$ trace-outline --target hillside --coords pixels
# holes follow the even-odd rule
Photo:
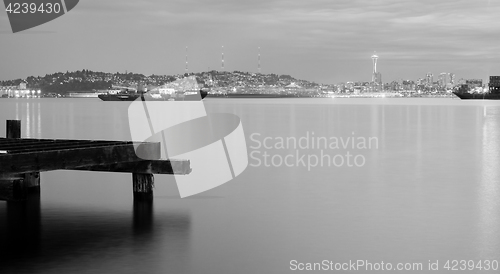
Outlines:
[[[28,89],[39,89],[44,93],[55,93],[64,94],[71,91],[72,92],[112,89],[112,85],[123,86],[137,85],[139,83],[146,85],[162,85],[185,77],[194,75],[201,86],[210,88],[214,90],[232,91],[241,90],[253,90],[272,89],[290,87],[297,87],[305,89],[317,88],[319,85],[310,81],[296,79],[290,75],[262,74],[237,71],[229,72],[211,71],[196,73],[190,73],[175,75],[145,75],[131,72],[125,73],[115,73],[97,72],[85,69],[80,71],[70,72],[63,73],[59,72],[43,76],[31,76],[24,79],[20,79],[4,81],[0,81],[0,86],[15,86],[24,81]]]

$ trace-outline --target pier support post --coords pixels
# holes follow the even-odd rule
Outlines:
[[[2,273],[15,273],[21,263],[40,256],[41,246],[41,238],[42,232],[40,199],[37,195],[33,196],[28,194],[26,202],[8,202],[3,206],[4,210],[0,216],[0,253],[1,255],[0,262]]]
[[[152,200],[153,198],[153,194],[154,178],[153,174],[148,174],[134,173],[132,174],[133,180],[133,192],[134,200],[145,200],[143,201]]]
[[[0,199],[11,201],[21,201],[26,199],[27,192],[34,193],[40,193],[40,172],[33,172],[31,173],[21,174],[13,176],[5,176],[2,178],[0,178]],[[21,120],[6,120],[6,138],[21,138]]]
[[[24,178],[20,175],[18,176],[15,175],[11,176],[0,177],[0,200],[6,201],[13,202],[25,201],[27,197],[27,187],[26,189]]]
[[[24,176],[24,182],[28,192],[31,193],[40,193],[40,172],[33,172],[31,173],[27,173],[23,174]]]

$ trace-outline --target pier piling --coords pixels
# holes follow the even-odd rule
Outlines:
[[[12,174],[2,175],[2,178],[0,178],[0,200],[12,201],[17,202],[26,200],[27,192],[40,193],[40,172],[31,172],[33,173],[19,174]],[[17,139],[21,138],[21,120],[6,120],[6,137],[10,139]]]
[[[24,179],[23,188],[27,188],[22,192],[40,193],[40,172],[32,172],[30,173],[21,174],[21,177]],[[7,138],[21,138],[21,120],[6,120],[6,134]]]
[[[153,194],[154,178],[153,174],[148,174],[134,173],[132,174],[133,182],[133,194],[134,200],[142,201],[152,200],[153,198]]]
[[[0,200],[12,202],[18,202],[25,201],[27,197],[27,190],[23,176],[21,175],[17,176],[16,175],[12,176],[6,176],[0,177]]]
[[[33,172],[29,173],[25,173],[24,176],[24,182],[28,192],[31,193],[40,193],[40,172]]]

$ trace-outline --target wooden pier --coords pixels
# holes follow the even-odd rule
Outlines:
[[[189,174],[191,170],[189,160],[160,160],[161,151],[160,143],[138,143],[123,141],[65,140],[67,139],[41,139],[21,138],[21,120],[7,120],[6,129],[6,138],[0,138],[0,200],[13,201],[25,201],[28,192],[40,192],[40,172],[58,170],[70,170],[132,173],[134,200],[149,200],[153,198],[154,174]],[[147,155],[147,160],[137,157],[135,147],[139,147],[141,156]]]

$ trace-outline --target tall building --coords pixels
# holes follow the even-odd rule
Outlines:
[[[443,72],[444,73],[440,73],[438,80],[438,85],[442,88],[452,88],[455,84],[455,76],[453,73],[449,73]]]
[[[375,54],[371,56],[373,64],[372,78],[372,82],[376,82],[376,76],[377,70],[376,68],[378,56]]]
[[[434,80],[433,75],[433,74],[429,72],[429,73],[426,74],[426,84],[429,85],[433,85]]]
[[[377,85],[382,85],[382,77],[380,72],[375,72],[374,75],[374,83],[379,84]]]
[[[500,76],[490,76],[489,85],[488,83],[489,89],[489,91],[496,94],[500,93]]]
[[[440,87],[444,88],[448,87],[447,86],[450,82],[450,74],[448,73],[442,72],[444,73],[440,73],[438,80],[438,83]]]

